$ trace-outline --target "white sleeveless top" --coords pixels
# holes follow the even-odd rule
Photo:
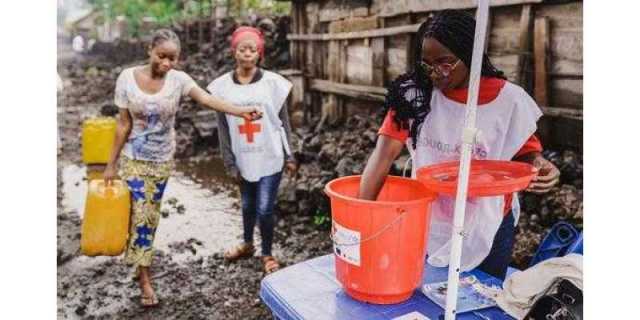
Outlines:
[[[286,135],[282,122],[279,117],[279,113],[284,104],[292,86],[291,82],[275,72],[263,70],[263,75],[261,79],[254,83],[240,85],[233,82],[232,72],[227,73],[211,82],[207,88],[213,95],[240,107],[245,106],[259,106],[264,113],[261,119],[254,121],[247,121],[239,117],[226,115],[229,126],[231,144],[231,148],[235,158],[235,163],[243,178],[250,182],[256,182],[262,177],[269,176],[281,171],[284,165],[285,152],[290,156]]]
[[[477,125],[479,132],[472,153],[472,159],[495,160],[511,160],[518,151],[536,130],[536,122],[543,114],[533,99],[519,86],[506,82],[499,95],[492,101],[477,108]],[[413,162],[413,178],[417,169],[424,166],[460,159],[461,139],[465,121],[466,105],[447,99],[441,91],[434,89],[432,95],[431,110],[424,120],[417,138],[416,149],[411,148],[411,138],[407,141]],[[463,242],[461,270],[468,271],[478,266],[489,254],[493,240],[503,218],[504,196],[493,197],[469,198],[467,202],[464,226],[465,237]],[[450,256],[451,236],[455,197],[439,196],[432,206],[430,232],[428,243],[428,263],[438,267],[447,267]],[[517,196],[513,195],[513,207],[516,223],[519,215],[519,208]]]

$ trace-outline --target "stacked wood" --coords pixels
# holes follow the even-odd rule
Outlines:
[[[419,25],[435,12],[446,9],[459,9],[474,13],[477,2],[469,0],[439,0],[429,1],[407,0],[396,1],[382,0],[359,1],[316,0],[293,2],[293,26],[290,36],[293,67],[303,72],[308,112],[321,114],[325,119],[318,128],[327,123],[335,123],[354,113],[367,114],[379,108],[382,97],[379,93],[392,80],[409,69],[414,63],[415,55],[413,45]],[[509,80],[520,85],[542,106],[546,116],[541,121],[539,134],[546,146],[581,150],[582,87],[582,1],[524,0],[491,0],[491,9],[486,51],[496,67],[503,71]]]

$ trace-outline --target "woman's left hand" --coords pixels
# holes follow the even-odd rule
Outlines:
[[[541,155],[537,155],[533,160],[531,164],[535,167],[537,171],[537,175],[533,179],[529,186],[525,191],[537,194],[542,194],[547,192],[551,190],[554,186],[558,184],[560,176],[560,172],[558,168],[552,163],[546,159]]]

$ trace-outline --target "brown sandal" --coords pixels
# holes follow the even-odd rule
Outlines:
[[[254,255],[255,251],[253,244],[247,243],[242,243],[236,247],[232,249],[231,249],[224,253],[224,258],[229,261],[234,261],[242,258],[246,258],[251,257]]]
[[[272,256],[265,256],[261,258],[264,266],[264,273],[269,274],[279,270],[280,266],[277,260]]]

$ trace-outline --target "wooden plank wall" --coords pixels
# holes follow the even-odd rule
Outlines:
[[[419,23],[427,19],[430,12],[447,8],[465,9],[474,12],[474,0],[445,0],[433,1],[401,0],[397,1],[385,0],[319,0],[293,3],[294,33],[290,37],[295,68],[299,68],[305,77],[306,95],[314,114],[320,113],[331,123],[339,122],[346,115],[356,112],[370,113],[379,108],[384,97],[384,86],[408,69],[413,62],[412,41]],[[560,141],[563,147],[581,149],[582,93],[582,1],[548,5],[541,0],[492,0],[487,51],[496,66],[505,72],[509,80],[519,84],[537,99],[545,113],[540,133],[544,141],[554,145]],[[579,129],[569,140],[566,128]]]

